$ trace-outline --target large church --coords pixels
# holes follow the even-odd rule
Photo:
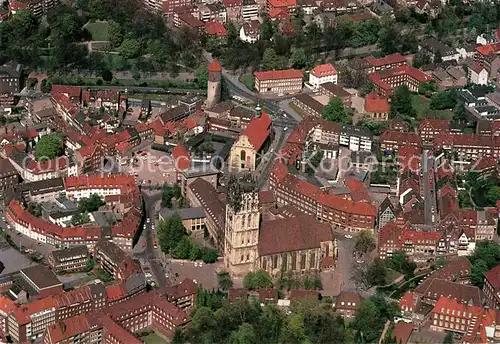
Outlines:
[[[226,267],[232,276],[243,276],[249,272],[259,269],[264,269],[273,276],[283,272],[296,272],[317,271],[334,267],[336,258],[336,244],[330,224],[320,222],[313,216],[304,214],[291,207],[276,209],[274,204],[270,209],[262,207],[262,198],[271,192],[259,192],[253,179],[249,173],[245,175],[231,178],[228,187],[225,224],[223,253]]]

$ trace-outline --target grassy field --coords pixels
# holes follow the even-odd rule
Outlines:
[[[240,77],[240,82],[244,84],[249,90],[254,90],[254,79],[253,75],[248,75],[248,74]]]
[[[108,23],[106,22],[91,22],[93,23],[89,23],[84,27],[91,33],[92,37],[92,41],[107,41],[108,39]]]
[[[453,116],[453,112],[449,110],[430,110],[430,99],[415,93],[412,97],[412,105],[415,110],[417,115],[416,118],[417,120],[428,119],[445,119],[450,120]]]
[[[93,51],[109,51],[110,49],[109,43],[105,42],[94,42],[93,41],[92,46]]]
[[[153,333],[143,337],[139,338],[147,344],[164,344],[168,343],[167,341],[157,335]]]

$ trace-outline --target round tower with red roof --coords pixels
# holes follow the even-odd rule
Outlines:
[[[209,108],[219,103],[221,99],[221,88],[222,68],[215,58],[208,67],[208,78],[207,101],[207,107]]]

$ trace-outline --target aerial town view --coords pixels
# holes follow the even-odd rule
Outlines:
[[[500,343],[500,87],[500,2],[470,0],[6,0],[0,3],[0,343],[77,344],[390,344],[423,343],[467,344]]]

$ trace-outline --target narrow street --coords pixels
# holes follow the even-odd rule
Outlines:
[[[152,194],[143,191],[142,193],[145,207],[145,217],[151,219],[149,223],[145,223],[146,227],[143,234],[146,240],[146,245],[145,250],[141,253],[136,254],[136,258],[142,258],[150,264],[153,275],[159,288],[169,286],[170,282],[165,275],[165,271],[160,258],[159,253],[154,247],[153,240],[154,233],[151,225],[155,222],[157,211],[155,211],[155,204],[161,200],[162,193],[160,192]]]

